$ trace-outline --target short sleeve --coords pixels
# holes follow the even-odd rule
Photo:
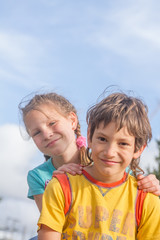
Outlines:
[[[159,240],[160,238],[160,199],[156,196],[150,193],[148,193],[145,198],[143,206],[142,215],[139,227],[138,229],[137,240]]]
[[[28,193],[28,198],[33,199],[34,199],[33,195],[43,194],[44,192],[45,187],[48,182],[52,179],[52,175],[55,170],[55,169],[52,163],[52,159],[50,158],[49,160],[40,165],[33,169],[28,172],[27,180],[29,188]]]
[[[60,184],[56,178],[53,178],[49,183],[47,186],[43,195],[42,204],[42,209],[40,217],[38,223],[39,229],[42,223],[55,231],[62,233],[63,228],[65,221],[65,216],[64,212],[65,200],[64,194]]]
[[[42,179],[35,170],[32,170],[28,172],[27,179],[28,184],[29,188],[28,193],[28,198],[33,199],[35,198],[33,197],[34,195],[43,194],[45,186],[45,184]]]

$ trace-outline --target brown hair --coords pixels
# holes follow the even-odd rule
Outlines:
[[[152,137],[152,133],[150,123],[148,117],[148,110],[147,106],[143,102],[143,101],[139,99],[125,94],[120,92],[111,94],[100,102],[94,105],[88,109],[86,118],[90,133],[90,140],[92,140],[93,135],[96,128],[98,128],[99,124],[103,122],[105,127],[107,125],[112,121],[116,123],[117,131],[119,131],[122,127],[126,126],[129,134],[135,136],[135,152],[137,152],[142,146],[146,144],[150,141]],[[130,167],[135,176],[139,171],[143,171],[139,166],[139,158],[137,159],[133,159],[130,165]],[[88,158],[90,156],[89,151],[87,151]]]
[[[23,118],[23,122],[25,123],[25,117],[29,111],[30,112],[32,110],[37,110],[41,111],[39,107],[43,104],[50,103],[55,105],[61,113],[62,115],[67,116],[70,112],[74,112],[77,116],[77,112],[75,108],[66,98],[62,96],[57,94],[58,93],[50,92],[52,93],[38,94],[34,95],[34,96],[31,100],[27,101],[22,100],[18,107],[19,107],[20,113],[21,113]],[[86,153],[86,149],[87,148],[84,147],[80,148],[80,156],[82,166],[87,164]],[[82,135],[81,134],[79,120],[78,121],[77,128],[75,129],[75,133],[77,137],[77,138]],[[51,157],[44,155],[45,159],[47,160]],[[24,108],[22,105],[24,105],[25,104]],[[78,120],[78,115],[77,118]]]

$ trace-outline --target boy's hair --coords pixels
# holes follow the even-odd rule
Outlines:
[[[118,132],[122,127],[126,126],[129,134],[135,136],[135,152],[137,152],[142,146],[147,144],[152,138],[152,133],[150,124],[147,113],[148,113],[148,109],[146,105],[139,99],[125,94],[120,92],[111,94],[100,102],[94,105],[88,109],[86,118],[90,133],[90,140],[92,140],[93,135],[96,128],[98,128],[99,124],[103,122],[105,127],[111,122],[115,122],[117,130]],[[131,170],[136,174],[138,168],[142,172],[144,171],[138,167],[139,162],[138,158],[137,161],[133,160],[130,166]]]
[[[34,97],[33,96],[31,100],[22,100],[19,105],[18,107],[22,116],[24,124],[25,122],[25,118],[27,114],[28,113],[32,110],[38,110],[42,112],[42,109],[40,109],[40,106],[44,104],[53,104],[62,115],[66,117],[69,113],[74,112],[77,116],[77,112],[74,106],[64,97],[56,93],[52,92],[51,93],[39,94],[35,94]],[[81,164],[84,165],[86,164],[86,151],[85,147],[81,147],[83,148],[80,148],[80,152]],[[75,129],[75,133],[77,137],[77,138],[82,135],[81,134],[79,120],[78,121],[77,128]],[[51,157],[44,155],[45,159],[47,160]],[[78,115],[77,118],[78,120]]]

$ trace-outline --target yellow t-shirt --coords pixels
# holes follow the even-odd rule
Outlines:
[[[69,186],[69,190],[71,201],[66,215],[65,213],[66,205],[66,200],[64,194],[66,188],[62,189],[61,185],[57,179],[53,178],[45,190],[43,197],[43,204],[41,215],[38,222],[39,228],[41,224],[43,224],[58,232],[62,233],[61,239],[93,240],[136,240],[152,240],[150,239],[160,240],[160,202],[159,198],[149,193],[145,196],[144,202],[140,200],[142,195],[144,198],[142,191],[137,191],[137,183],[134,177],[125,174],[122,180],[111,184],[106,184],[95,180],[85,171],[83,171],[83,175],[78,175],[74,176],[67,174]],[[137,214],[140,215],[140,222],[137,226],[136,210],[137,208]],[[137,204],[137,198],[139,202]]]

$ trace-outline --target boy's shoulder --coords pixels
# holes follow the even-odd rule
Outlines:
[[[52,184],[55,184],[55,181],[56,183],[58,179],[59,184],[60,182],[61,187],[66,185],[68,187],[74,188],[78,190],[78,189],[82,188],[91,184],[88,180],[83,173],[81,175],[77,174],[76,175],[72,175],[68,173],[65,173],[61,174],[57,174],[53,176],[52,180]],[[55,179],[57,180],[54,180]]]
[[[128,173],[127,174],[127,180],[128,180],[132,183],[136,185],[137,185],[137,181],[136,177],[135,177],[132,175]]]
[[[157,204],[158,204],[159,208],[160,211],[160,196],[154,195],[153,193],[147,192],[146,195],[145,202],[149,205],[153,205],[153,206]]]

